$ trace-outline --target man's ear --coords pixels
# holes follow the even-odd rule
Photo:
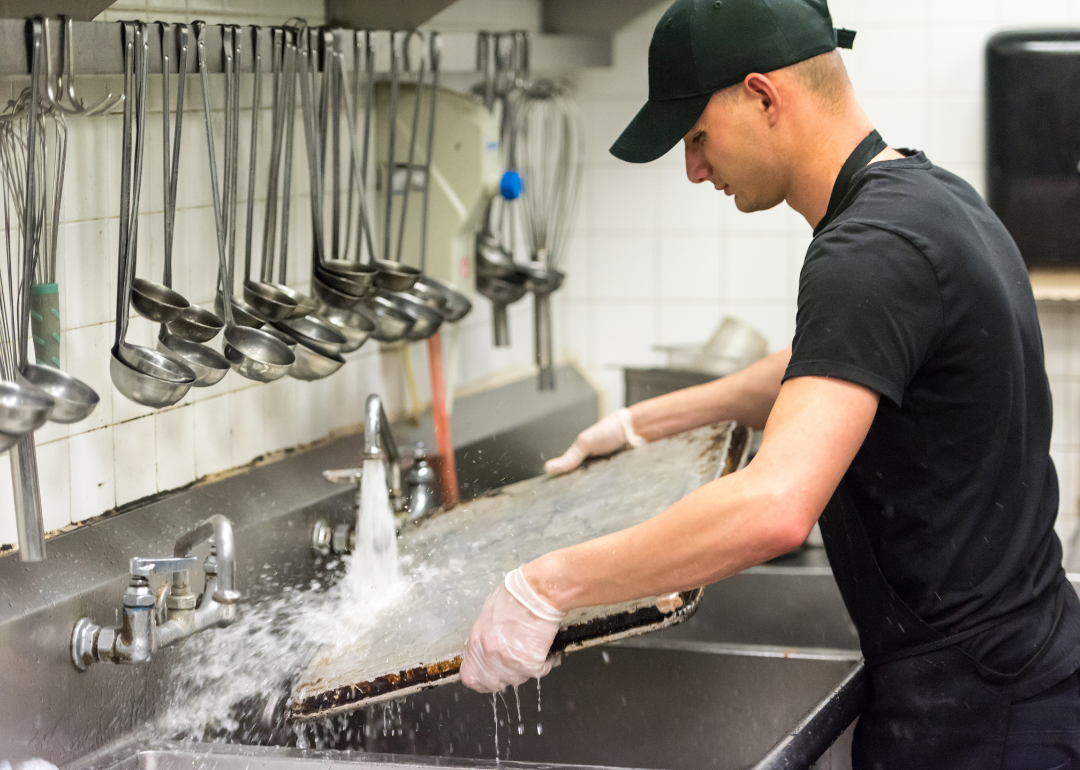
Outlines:
[[[761,112],[767,117],[770,126],[775,125],[782,102],[780,93],[773,81],[764,74],[756,73],[751,73],[743,80],[743,86],[747,94],[759,103]]]

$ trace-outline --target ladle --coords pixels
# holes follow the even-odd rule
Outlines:
[[[393,342],[403,339],[416,321],[396,303],[382,295],[375,295],[363,301],[356,306],[356,311],[371,321],[375,328],[370,334],[371,338],[381,342]]]
[[[429,276],[422,275],[410,291],[423,299],[433,295],[441,296],[444,300],[444,307],[442,311],[445,315],[445,320],[450,323],[455,323],[465,317],[472,310],[472,304],[466,296],[449,285]]]
[[[176,320],[190,304],[182,295],[172,289],[172,231],[175,209],[170,213],[170,199],[175,190],[175,186],[170,186],[168,125],[169,121],[168,92],[169,68],[169,56],[172,45],[172,27],[168,24],[161,24],[161,49],[163,93],[164,106],[163,113],[164,129],[162,141],[165,161],[165,263],[163,280],[161,284],[142,278],[133,278],[131,303],[139,314],[153,322],[166,323]],[[180,79],[178,83],[178,98],[182,98],[183,92],[184,65],[186,60],[187,27],[181,30],[181,52]],[[178,110],[175,143],[178,150],[182,108],[182,101]]]
[[[164,219],[165,225],[165,261],[164,286],[172,288],[172,253],[184,99],[188,54],[189,30],[187,25],[180,25],[180,56],[178,65],[177,109],[170,157],[169,122],[170,106],[169,102],[170,54],[173,49],[171,24],[161,24],[163,120],[163,171],[165,203]],[[164,323],[160,327],[157,347],[160,352],[183,363],[195,374],[194,387],[208,387],[220,382],[229,371],[229,362],[215,350],[172,331],[172,327]],[[197,308],[189,315],[190,306],[172,323],[189,334],[194,328],[197,336],[205,336],[204,330],[210,331],[212,337],[225,324],[214,316],[213,323],[203,323],[199,320],[210,313]]]
[[[202,33],[205,25],[199,22],[196,27],[196,44],[202,87],[204,113],[211,181],[223,298],[222,303],[226,321],[223,351],[232,368],[244,377],[262,382],[269,382],[284,376],[295,362],[295,357],[288,347],[274,336],[255,328],[239,326],[234,322],[231,291],[232,279],[231,266],[227,258],[222,200],[219,188],[211,118],[204,37]],[[228,50],[228,36],[226,28],[223,32],[223,49]]]
[[[295,112],[296,47],[294,39],[281,53],[281,76],[276,79],[272,109],[272,124],[274,128],[271,145],[271,178],[268,182],[268,217],[264,225],[264,239],[260,280],[264,283],[272,285],[280,292],[294,302],[295,307],[288,317],[297,319],[317,310],[315,300],[287,285],[287,256],[289,220],[292,186],[292,147],[294,136]],[[274,256],[274,230],[277,212],[277,191],[278,171],[281,164],[282,144],[284,138],[284,167],[282,178],[280,256],[280,268],[277,283],[272,283]],[[284,46],[286,30],[275,31],[276,38]]]
[[[275,328],[293,337],[297,342],[325,355],[330,356],[339,353],[346,342],[345,337],[331,324],[315,315],[310,315],[297,319],[285,319],[276,323]]]
[[[340,332],[345,337],[346,342],[341,349],[341,353],[349,353],[359,349],[375,330],[375,325],[363,315],[355,311],[333,308],[323,304],[319,309],[320,314]]]
[[[413,319],[413,324],[404,336],[406,340],[417,341],[428,338],[438,330],[444,318],[443,314],[431,307],[425,302],[414,295],[402,292],[385,292],[384,296],[391,300]]]
[[[110,375],[115,387],[126,397],[137,403],[156,408],[172,405],[184,397],[195,380],[195,375],[189,368],[154,350],[126,343],[137,243],[137,220],[140,196],[145,134],[145,102],[148,41],[144,22],[125,22],[124,26],[125,40],[125,91],[123,125],[121,196],[116,332],[110,363]],[[137,137],[133,151],[132,142],[133,122]]]
[[[17,377],[17,382],[34,387],[51,397],[55,404],[48,416],[49,421],[65,424],[78,422],[89,416],[100,402],[100,397],[91,387],[69,374],[57,368],[27,363]],[[6,425],[0,424],[0,430],[5,429]]]
[[[388,291],[396,291],[401,292],[408,291],[417,281],[421,275],[418,269],[389,260],[377,260],[373,263],[378,270],[375,280],[376,285],[381,289]]]
[[[254,72],[253,99],[249,159],[246,223],[244,299],[262,317],[271,322],[292,316],[297,309],[297,304],[289,294],[272,284],[251,279],[251,263],[254,215],[255,184],[259,119],[261,103],[261,54],[259,48],[259,26],[253,26],[253,68]],[[239,95],[239,64],[242,51],[241,37],[238,33],[235,37],[236,47],[235,77],[237,82],[233,100],[238,126]],[[238,163],[238,154],[234,149],[233,162]],[[239,127],[233,132],[238,139]]]

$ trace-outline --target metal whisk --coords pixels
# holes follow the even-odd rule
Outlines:
[[[524,185],[520,208],[532,261],[523,266],[528,272],[527,287],[534,295],[534,338],[536,362],[540,369],[539,386],[541,390],[552,390],[555,386],[550,304],[550,295],[561,286],[564,276],[560,269],[576,212],[582,179],[584,142],[580,113],[561,85],[542,78],[524,88],[517,110],[516,131],[516,157]]]

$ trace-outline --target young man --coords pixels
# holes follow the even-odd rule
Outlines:
[[[1053,530],[1058,503],[1057,477],[1049,456],[1051,406],[1035,305],[1023,261],[1007,231],[970,186],[917,153],[888,148],[858,104],[836,47],[851,44],[853,33],[834,29],[824,0],[678,0],[659,21],[649,50],[650,99],[611,150],[631,163],[652,161],[683,139],[689,181],[710,182],[746,213],[788,202],[815,231],[801,272],[796,330],[792,347],[730,377],[644,402],[606,418],[582,433],[564,456],[549,463],[549,472],[567,472],[586,458],[728,418],[765,431],[761,450],[746,468],[707,485],[642,525],[539,558],[512,572],[488,600],[469,640],[461,677],[469,687],[490,691],[548,673],[547,651],[565,611],[706,585],[793,549],[819,520],[831,565],[859,635],[872,683],[872,698],[857,727],[852,757],[856,768],[1080,768],[1080,604],[1061,567],[1061,546]]]

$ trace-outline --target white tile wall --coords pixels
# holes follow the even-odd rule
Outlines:
[[[647,97],[647,50],[653,27],[668,3],[662,2],[619,33],[615,42],[615,67],[580,72],[574,85],[586,118],[586,195],[575,233],[567,294],[558,306],[563,327],[557,338],[605,385],[607,410],[621,406],[623,386],[618,366],[663,363],[654,345],[703,342],[723,315],[734,314],[760,327],[776,351],[791,342],[798,277],[811,229],[786,206],[747,216],[737,211],[731,201],[705,185],[692,186],[686,179],[680,146],[656,163],[641,166],[621,163],[607,149]],[[861,100],[885,139],[896,146],[922,148],[935,160],[983,190],[983,59],[986,40],[997,30],[1020,27],[1080,25],[1080,0],[910,0],[899,5],[888,0],[833,0],[829,3],[836,24],[858,30],[855,48],[843,54]],[[1053,455],[1062,481],[1060,531],[1068,540],[1075,526],[1080,482],[1080,307],[1047,305],[1040,308],[1055,406]]]
[[[660,363],[654,345],[702,342],[724,314],[734,314],[760,327],[776,350],[790,343],[799,272],[810,229],[786,207],[747,216],[711,188],[687,183],[680,148],[655,163],[637,167],[614,160],[606,150],[646,98],[648,41],[666,0],[616,35],[613,68],[581,71],[574,83],[586,120],[587,164],[583,198],[567,260],[570,279],[554,300],[558,351],[579,358],[603,387],[608,410],[622,405],[622,365]],[[63,366],[98,390],[103,402],[90,419],[69,428],[50,427],[37,434],[48,527],[55,528],[95,516],[122,504],[247,462],[261,454],[311,441],[359,421],[361,400],[371,391],[381,392],[394,412],[408,407],[401,353],[364,346],[335,377],[315,384],[287,379],[259,386],[231,374],[215,389],[195,390],[176,406],[156,413],[132,404],[112,388],[108,372],[116,252],[119,118],[70,121],[68,178],[61,231]],[[996,30],[1015,26],[1080,25],[1080,0],[908,0],[901,11],[887,0],[832,0],[835,23],[860,31],[855,50],[844,54],[859,94],[885,139],[899,146],[917,146],[982,189],[982,61],[984,41]],[[175,251],[176,287],[203,304],[213,297],[216,247],[208,187],[198,79],[190,79]],[[1062,533],[1068,535],[1075,524],[1080,472],[1080,310],[1049,305],[1040,309],[1056,411],[1052,451],[1062,481]],[[531,362],[531,302],[526,299],[510,308],[512,346],[501,350],[491,346],[490,304],[480,298],[471,317],[445,334],[448,376],[460,385],[497,370]],[[108,20],[128,18],[279,23],[299,13],[320,23],[322,3],[243,0],[121,1],[101,16]],[[441,29],[539,29],[536,0],[459,0],[432,23]],[[160,274],[160,176],[152,146],[148,152],[140,274]],[[7,457],[0,455],[0,545],[16,540]],[[290,281],[302,288],[311,255],[291,248]],[[422,401],[427,398],[425,354],[421,345],[411,351]],[[293,212],[304,212],[308,180],[298,172]],[[120,88],[116,79],[85,79],[83,87],[92,92]],[[310,223],[298,213],[291,243],[310,239]],[[151,325],[136,319],[132,338],[150,341]],[[0,82],[0,94],[14,86]]]

